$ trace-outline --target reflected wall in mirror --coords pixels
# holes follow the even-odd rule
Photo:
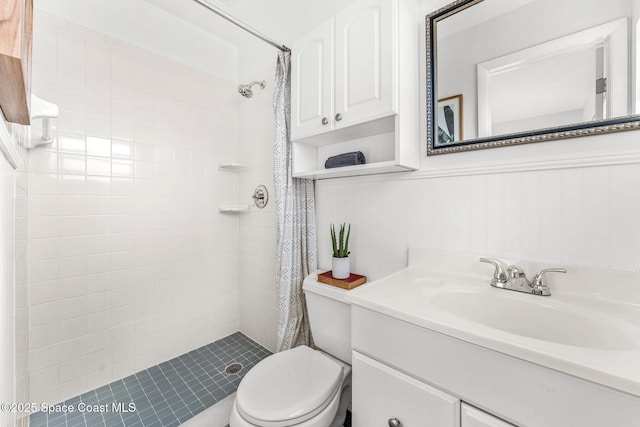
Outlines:
[[[520,144],[640,128],[638,90],[635,78],[640,71],[636,52],[640,35],[640,0],[549,0],[459,0],[426,16],[427,46],[427,119],[428,155]],[[460,138],[448,138],[441,132],[448,127],[440,107],[442,101],[461,95],[465,102],[460,105]]]

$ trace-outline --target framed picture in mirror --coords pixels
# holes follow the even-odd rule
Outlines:
[[[437,121],[438,125],[438,143],[443,145],[461,141],[463,138],[463,106],[462,93],[454,96],[449,97],[438,100],[438,117]]]

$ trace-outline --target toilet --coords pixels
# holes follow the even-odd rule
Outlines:
[[[317,282],[317,272],[308,276],[303,284],[313,337],[317,350],[302,346],[271,355],[254,366],[245,376],[239,385],[230,418],[230,427],[283,427],[287,426],[306,427],[338,427],[344,424],[347,409],[351,399],[351,366],[350,305],[345,300],[346,290]]]

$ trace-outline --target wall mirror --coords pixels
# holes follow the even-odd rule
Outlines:
[[[636,54],[640,32],[640,0],[458,0],[426,16],[427,102],[427,154],[431,155],[544,141],[640,128],[637,76],[640,72],[640,55]]]

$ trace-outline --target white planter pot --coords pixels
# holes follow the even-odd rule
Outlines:
[[[332,260],[332,274],[333,278],[340,279],[347,279],[350,275],[350,266],[349,257],[345,257],[341,258],[333,257]]]

